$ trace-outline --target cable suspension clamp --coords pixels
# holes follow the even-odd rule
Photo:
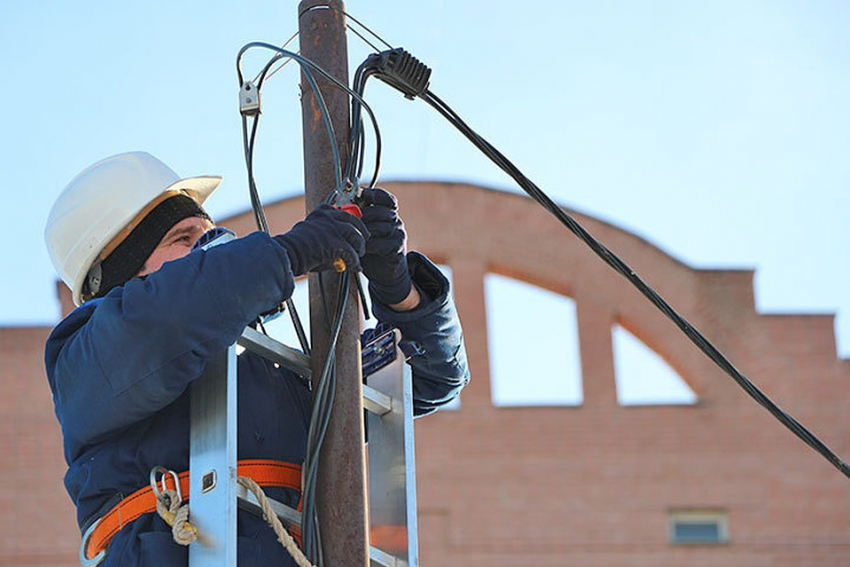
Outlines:
[[[405,97],[412,100],[417,96],[421,96],[428,88],[431,73],[431,69],[414,57],[408,52],[402,48],[396,48],[371,55],[364,63],[370,67],[378,78],[403,93]]]

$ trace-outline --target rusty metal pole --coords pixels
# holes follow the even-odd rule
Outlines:
[[[368,567],[369,561],[367,492],[362,397],[362,375],[359,338],[361,316],[356,288],[351,284],[336,353],[336,386],[334,403],[327,433],[320,455],[316,501],[325,565],[329,567]],[[344,6],[342,0],[302,0],[299,5],[300,54],[314,62],[343,83],[348,84],[348,72]],[[302,75],[301,85],[306,209],[310,211],[320,204],[336,185],[330,141],[314,93]],[[327,272],[320,283],[318,275],[311,275],[309,283],[312,347],[312,367],[314,379],[319,377],[330,340],[328,323],[332,320],[340,277]],[[334,125],[337,146],[341,156],[347,156],[350,112],[347,95],[318,74],[314,73]]]

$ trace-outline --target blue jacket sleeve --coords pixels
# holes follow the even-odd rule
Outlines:
[[[191,381],[201,375],[205,359],[234,343],[248,324],[291,295],[294,284],[286,252],[266,234],[255,233],[246,237],[166,263],[161,269],[143,279],[135,278],[108,293],[103,299],[84,304],[57,326],[46,343],[45,360],[56,411],[66,440],[66,452],[74,453],[102,437],[151,415],[177,399]]]
[[[419,416],[432,412],[454,399],[468,382],[470,377],[461,326],[451,294],[449,282],[439,269],[424,256],[415,252],[409,252],[407,258],[413,281],[424,294],[422,303],[414,310],[403,312],[397,312],[373,300],[373,313],[378,320],[399,329],[402,335],[401,349],[410,355],[408,360],[413,372],[414,415]]]

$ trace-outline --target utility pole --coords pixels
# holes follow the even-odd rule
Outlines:
[[[325,564],[332,567],[368,567],[369,549],[362,376],[359,339],[360,329],[360,308],[354,280],[357,274],[352,274],[352,279],[336,352],[336,388],[332,414],[320,456],[317,489],[317,507]],[[311,211],[322,202],[336,184],[330,143],[336,143],[341,156],[347,155],[350,113],[348,95],[315,72],[314,74],[332,119],[336,138],[333,142],[329,140],[314,93],[302,75],[301,87],[306,210]],[[302,0],[299,5],[300,54],[317,64],[343,83],[348,84],[348,71],[344,3],[340,0]],[[339,278],[329,272],[320,280],[317,275],[310,275],[309,287],[312,346],[312,373],[314,381],[319,378],[330,340],[329,322],[333,317]]]

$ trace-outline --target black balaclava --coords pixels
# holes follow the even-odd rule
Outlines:
[[[146,261],[168,231],[177,223],[186,218],[193,217],[201,217],[211,221],[210,217],[196,201],[184,194],[178,194],[166,199],[151,210],[116,248],[105,258],[93,266],[84,282],[83,299],[87,300],[103,296],[114,287],[122,285],[135,276],[143,267]]]

